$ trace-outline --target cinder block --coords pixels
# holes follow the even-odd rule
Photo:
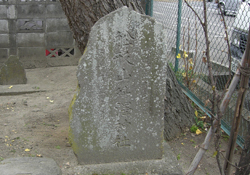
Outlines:
[[[15,5],[9,5],[7,11],[7,17],[10,19],[16,19],[17,18],[16,13]]]
[[[21,47],[19,48],[18,49],[18,55],[20,60],[23,64],[25,68],[31,68],[46,67],[47,63],[47,60],[45,52],[45,48],[43,47],[24,47],[26,48]]]
[[[54,47],[72,47],[74,43],[73,36],[71,32],[69,31],[67,32],[55,32],[47,33],[46,36],[46,46],[49,47],[53,48]]]
[[[65,31],[70,31],[70,30],[67,19],[65,18],[58,19],[54,18],[56,19],[47,19],[46,22],[46,32],[50,32]]]
[[[44,18],[45,14],[45,4],[33,3],[31,4],[21,4],[17,6],[17,14],[18,18]]]
[[[0,19],[7,18],[7,6],[5,5],[0,5]]]
[[[0,33],[9,33],[8,20],[0,20]]]
[[[46,17],[49,18],[53,18],[58,17],[56,18],[60,17],[58,18],[62,17],[65,17],[64,11],[63,11],[60,3],[54,3],[52,4],[47,4],[46,11]]]
[[[44,32],[44,20],[42,19],[18,19],[16,23],[17,29],[17,31],[21,33],[22,32],[28,32],[32,33],[39,32]]]
[[[17,36],[17,47],[40,47],[38,46],[43,47],[44,45],[44,33],[18,33]]]
[[[14,4],[16,3],[16,0],[0,0],[0,5]]]
[[[0,48],[8,48],[10,43],[9,40],[9,34],[0,34]]]

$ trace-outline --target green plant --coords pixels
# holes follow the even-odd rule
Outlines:
[[[199,128],[204,129],[204,122],[202,121],[198,121],[196,124]]]
[[[59,146],[55,146],[56,149],[61,149],[61,147]]]
[[[14,150],[9,151],[11,152],[14,153],[17,151],[13,149]]]
[[[191,138],[190,142],[194,143],[196,142],[192,139]]]
[[[192,125],[191,129],[190,127],[190,132],[195,133],[198,128],[195,124],[193,125]]]
[[[0,157],[0,161],[3,161],[5,159],[2,157]]]
[[[180,152],[177,156],[177,160],[180,160]]]

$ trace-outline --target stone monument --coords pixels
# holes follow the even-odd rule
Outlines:
[[[166,79],[167,61],[165,57],[167,53],[166,46],[165,31],[162,25],[156,23],[154,19],[148,16],[139,14],[124,7],[100,19],[92,28],[86,50],[79,62],[77,74],[79,85],[79,90],[73,99],[69,110],[70,116],[70,142],[80,164],[94,164],[116,162],[125,162],[141,160],[161,159],[163,155],[164,111],[164,101],[166,86]]]
[[[8,59],[3,65],[0,69],[0,85],[9,85],[22,84],[26,84],[27,82],[26,73],[24,68],[22,64],[18,58],[19,57],[15,56],[11,55]]]

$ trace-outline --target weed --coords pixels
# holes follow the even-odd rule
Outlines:
[[[61,147],[59,146],[55,146],[56,149],[61,149]]]
[[[195,143],[197,143],[192,139],[191,138],[190,142]]]
[[[190,127],[190,132],[195,133],[198,128],[195,124],[193,125],[192,125],[191,129]]]
[[[180,152],[177,156],[177,160],[180,160]]]
[[[13,149],[14,150],[9,151],[11,152],[14,153],[17,151]]]
[[[2,157],[0,157],[0,161],[3,161],[5,159]]]
[[[202,121],[198,121],[196,124],[199,128],[204,129],[204,122]]]

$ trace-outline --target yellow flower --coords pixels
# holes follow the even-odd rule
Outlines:
[[[186,77],[186,72],[182,73],[182,76],[185,77]]]
[[[179,59],[180,57],[181,59],[181,55],[179,54],[175,57]]]
[[[193,64],[192,57],[191,59],[190,57],[189,62],[192,66]]]
[[[183,54],[184,58],[187,58],[188,56],[188,54],[186,52],[185,50]]]

